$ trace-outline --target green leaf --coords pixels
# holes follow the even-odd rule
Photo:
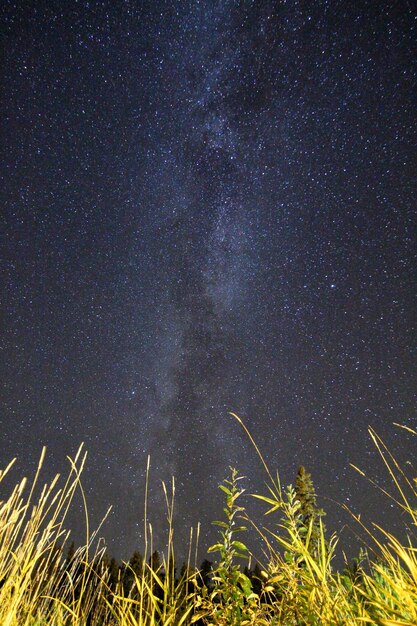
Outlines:
[[[238,581],[241,586],[244,593],[247,598],[252,592],[252,585],[250,580],[247,576],[242,573],[239,576]]]
[[[279,509],[282,505],[282,503],[276,500],[274,500],[270,498],[256,494],[251,494],[252,496],[253,497],[258,499],[268,504],[272,505],[270,509],[265,513],[265,515],[269,515],[270,513],[274,512]]]
[[[209,552],[209,553],[221,550],[223,547],[223,545],[219,543],[218,543],[208,548],[207,552]]]

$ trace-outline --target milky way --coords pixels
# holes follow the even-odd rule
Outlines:
[[[6,462],[16,454],[21,474],[33,472],[42,444],[48,445],[46,476],[65,467],[65,459],[83,440],[90,454],[84,479],[93,521],[98,521],[109,503],[115,507],[103,530],[113,554],[127,558],[135,547],[141,548],[144,479],[147,456],[151,454],[150,511],[157,545],[163,548],[165,520],[160,482],[177,476],[177,541],[183,551],[190,526],[202,521],[202,549],[214,539],[210,521],[222,515],[217,486],[233,464],[247,477],[248,490],[262,490],[266,477],[251,445],[228,411],[241,415],[274,470],[279,469],[285,485],[293,480],[300,462],[312,473],[331,531],[347,520],[333,501],[346,502],[372,519],[384,508],[385,523],[395,526],[399,513],[372,491],[348,465],[353,462],[384,482],[383,471],[366,431],[373,425],[404,463],[412,458],[415,441],[391,423],[415,426],[415,195],[415,17],[408,2],[231,2],[223,1],[153,2],[6,2],[2,11],[4,54],[2,66],[2,203],[4,207],[2,364],[1,453]],[[82,527],[76,513],[72,520],[77,535]]]

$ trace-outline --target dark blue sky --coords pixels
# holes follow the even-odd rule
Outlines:
[[[392,421],[416,427],[415,361],[416,209],[415,95],[416,21],[409,2],[193,1],[187,2],[5,2],[2,10],[1,129],[3,232],[1,458],[18,456],[17,477],[33,470],[43,444],[48,444],[47,475],[65,467],[64,460],[84,440],[90,455],[84,480],[94,522],[111,502],[116,509],[104,528],[112,553],[125,557],[141,543],[143,485],[147,454],[152,456],[150,508],[157,544],[163,546],[163,498],[158,481],[177,476],[177,541],[183,546],[190,525],[202,520],[202,546],[213,540],[209,522],[222,514],[216,487],[233,464],[248,477],[248,491],[263,489],[265,476],[252,448],[227,411],[238,412],[257,440],[272,470],[280,470],[284,484],[293,481],[300,462],[312,473],[331,530],[341,525],[341,512],[325,497],[348,503],[371,518],[383,516],[388,526],[397,524],[398,512],[373,492],[349,467],[349,462],[384,476],[366,430],[372,424],[404,463],[414,455],[412,437],[392,427]]]

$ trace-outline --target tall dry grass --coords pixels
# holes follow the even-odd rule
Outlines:
[[[224,517],[217,521],[219,539],[211,549],[217,558],[208,588],[196,569],[198,537],[191,532],[188,559],[180,574],[176,576],[173,517],[175,496],[175,482],[168,488],[163,484],[167,519],[167,548],[159,562],[156,558],[151,524],[147,518],[147,485],[145,491],[144,554],[140,568],[131,568],[128,589],[120,574],[117,583],[110,584],[109,562],[97,531],[90,532],[87,506],[80,477],[87,459],[82,445],[73,459],[69,459],[69,475],[63,480],[56,476],[49,485],[41,485],[41,473],[45,455],[44,449],[32,482],[23,479],[0,504],[0,624],[6,626],[182,626],[194,624],[202,626],[308,626],[350,626],[368,624],[387,626],[417,626],[417,553],[413,533],[417,524],[417,478],[408,476],[380,437],[371,429],[370,436],[386,468],[394,489],[383,493],[399,508],[409,532],[407,539],[402,541],[377,522],[367,527],[359,516],[351,515],[367,537],[368,550],[362,550],[356,562],[339,572],[333,565],[338,546],[338,534],[327,537],[321,520],[312,550],[312,524],[306,529],[300,525],[300,504],[293,486],[283,489],[278,476],[273,476],[254,440],[238,416],[234,416],[245,430],[264,466],[268,483],[268,493],[252,495],[266,505],[266,524],[249,519],[242,502],[242,478],[235,469],[220,487],[225,497]],[[66,516],[78,489],[84,503],[86,536],[84,545],[67,558],[69,534],[65,527]],[[255,579],[241,569],[251,556],[243,538],[250,525],[263,541],[264,559]],[[0,483],[13,469],[13,460],[0,475]],[[373,481],[359,468],[355,468],[367,480]]]
[[[95,600],[100,594],[100,583],[89,564],[100,561],[105,548],[98,544],[93,555],[90,550],[97,534],[89,535],[87,511],[85,507],[86,521],[86,542],[84,547],[78,549],[71,563],[66,563],[63,553],[69,534],[65,529],[64,523],[76,490],[80,490],[85,501],[80,478],[87,456],[81,445],[75,457],[70,463],[70,470],[66,479],[60,487],[58,474],[49,485],[40,485],[40,475],[45,456],[43,448],[35,476],[30,485],[25,477],[12,491],[8,498],[0,502],[0,623],[4,626],[53,623],[58,625],[68,623],[69,617],[73,624],[85,623],[87,617],[92,611]],[[13,460],[0,475],[0,484],[14,464]]]

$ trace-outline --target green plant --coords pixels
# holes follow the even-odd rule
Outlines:
[[[211,595],[212,607],[211,615],[214,623],[230,626],[255,623],[258,605],[258,596],[253,593],[251,581],[241,570],[235,559],[249,559],[249,552],[245,544],[236,538],[238,534],[247,530],[246,525],[240,525],[245,509],[236,502],[245,490],[238,486],[243,477],[239,476],[236,469],[230,467],[231,477],[219,486],[226,496],[226,505],[224,509],[226,520],[212,522],[220,528],[220,541],[209,548],[208,552],[218,552],[220,557],[218,564],[214,571],[213,581],[216,587]]]

